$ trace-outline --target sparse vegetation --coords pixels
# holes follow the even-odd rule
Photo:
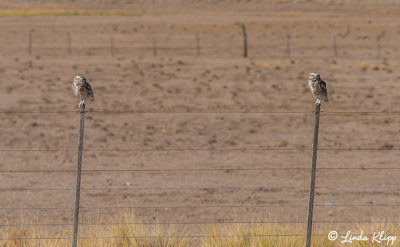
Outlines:
[[[45,0],[37,2],[24,0],[2,5],[1,70],[3,80],[1,134],[1,203],[0,247],[70,247],[72,240],[72,208],[77,123],[76,102],[72,102],[71,75],[83,72],[94,81],[94,90],[101,96],[89,110],[88,152],[84,160],[85,176],[83,180],[82,207],[87,209],[81,219],[79,247],[102,246],[184,247],[189,246],[216,247],[288,247],[304,245],[305,224],[284,224],[270,223],[232,224],[231,212],[237,212],[245,222],[254,214],[271,215],[280,221],[296,219],[305,220],[306,208],[302,206],[308,195],[308,187],[310,150],[313,99],[307,87],[307,72],[319,70],[326,79],[332,100],[328,106],[322,134],[321,180],[317,179],[317,209],[313,246],[341,246],[340,241],[329,241],[326,236],[331,229],[343,233],[350,229],[356,234],[383,230],[394,235],[400,234],[400,225],[354,224],[382,216],[397,222],[398,207],[395,169],[398,151],[396,112],[391,112],[399,98],[399,65],[396,61],[399,24],[393,30],[397,11],[389,5],[364,6],[357,2],[354,8],[345,5],[348,0],[172,0],[181,4],[174,6],[163,0],[147,1],[127,0],[132,6],[116,0],[82,1],[58,0],[62,5]],[[232,24],[248,24],[250,58],[243,59],[240,29]],[[387,34],[382,40],[381,60],[376,57],[376,35],[385,28]],[[115,215],[115,208],[140,208],[140,218],[130,211]],[[287,56],[285,38],[288,33],[292,38],[292,56]],[[345,246],[385,246],[368,242],[355,241]],[[320,221],[346,221],[346,225],[328,226]],[[177,224],[151,224],[160,213],[164,221]],[[317,4],[328,1],[339,5],[329,8]],[[69,223],[63,226],[40,226],[45,223]],[[289,5],[289,3],[312,2],[316,4]],[[216,6],[202,5],[197,2],[211,2]],[[203,226],[205,221],[222,223]],[[41,222],[31,221],[31,217],[40,217]],[[335,45],[332,51],[332,35],[335,35]],[[29,221],[19,226],[22,217]],[[196,53],[197,43],[201,46],[201,52]],[[6,227],[5,217],[13,227]],[[177,222],[191,222],[188,226]],[[399,239],[393,245],[400,246]]]
[[[191,246],[214,247],[271,247],[294,246],[303,246],[305,233],[304,225],[291,225],[275,223],[229,224],[218,224],[205,226],[201,233],[188,234],[185,229],[177,230],[173,225],[153,224],[143,224],[137,220],[133,212],[122,212],[108,225],[99,224],[89,225],[83,224],[78,246],[83,247],[115,246],[122,247],[182,247]],[[8,240],[0,240],[0,246],[15,247],[66,247],[71,245],[70,233],[60,229],[52,233],[43,229],[38,224],[22,227],[12,227],[0,229],[0,239],[10,239]],[[364,236],[373,237],[369,234],[384,230],[386,235],[398,235],[400,231],[400,224],[380,224],[376,223],[353,226],[348,228],[344,225],[339,228],[325,225],[324,228],[315,228],[312,246],[334,247],[341,242],[341,237],[349,230],[357,237],[362,231]],[[353,243],[346,243],[346,246],[362,247],[367,246],[381,246],[381,244],[368,241],[353,241]],[[327,236],[331,230],[339,231],[338,240],[330,241]],[[203,238],[190,239],[189,235],[203,235]],[[400,241],[397,240],[390,246],[400,247]],[[192,240],[197,242],[194,246]]]
[[[173,226],[167,225],[157,225],[141,224],[132,212],[121,212],[118,216],[111,224],[107,225],[98,224],[93,226],[81,225],[80,238],[77,246],[84,247],[114,246],[123,247],[182,247],[187,246],[188,242],[185,237],[185,230],[177,231]],[[6,240],[0,240],[0,246],[15,247],[58,247],[71,246],[72,238],[70,233],[60,229],[52,233],[40,228],[39,223],[37,226],[33,225],[27,226],[3,228],[0,229],[0,239],[8,239]],[[157,238],[150,238],[153,236],[157,236]],[[42,240],[37,240],[42,237]]]
[[[224,226],[218,225],[211,226],[205,230],[205,234],[213,237],[205,238],[203,242],[203,246],[208,247],[229,247],[233,246],[248,247],[267,247],[290,246],[304,246],[304,237],[305,233],[303,228],[299,225],[295,226],[290,226],[273,223],[266,224],[255,223],[250,225],[237,224],[225,225]],[[313,246],[322,246],[326,247],[335,246],[335,241],[329,241],[327,237],[315,237],[313,240]],[[218,237],[220,236],[235,236],[233,237]],[[328,232],[324,235],[327,236]]]
[[[207,247],[230,247],[234,246],[247,247],[271,247],[294,246],[304,246],[305,229],[301,225],[293,226],[289,226],[273,223],[265,224],[255,223],[250,225],[233,224],[222,226],[212,226],[206,230],[206,234],[214,237],[204,238],[202,246]],[[364,225],[359,225],[347,228],[342,226],[341,231],[331,226],[326,226],[322,229],[315,229],[313,235],[311,246],[318,247],[331,247],[338,246],[348,231],[356,237],[360,236],[363,231],[363,236],[367,236],[369,240],[363,241],[355,240],[351,243],[342,244],[348,246],[359,247],[400,246],[400,242],[396,239],[393,243],[383,241],[380,243],[377,241],[373,242],[371,233],[385,231],[386,236],[395,236],[399,234],[400,230],[400,225],[386,224],[366,224]],[[338,238],[334,241],[328,240],[328,233],[333,230],[339,231]],[[234,236],[236,237],[226,237],[222,238],[216,236]]]

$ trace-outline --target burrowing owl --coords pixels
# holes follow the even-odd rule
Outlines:
[[[85,103],[85,100],[89,100],[94,101],[94,95],[92,89],[90,85],[86,80],[86,78],[82,75],[78,75],[74,78],[72,87],[76,96],[80,98],[79,108],[81,105]]]
[[[316,98],[316,104],[320,104],[322,99],[326,102],[328,102],[327,88],[325,82],[321,80],[320,75],[319,73],[315,72],[310,72],[308,78],[308,85],[312,93]]]

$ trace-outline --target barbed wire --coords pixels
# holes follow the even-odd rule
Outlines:
[[[304,235],[298,234],[243,234],[237,235],[168,235],[146,236],[82,236],[77,238],[81,240],[106,239],[162,239],[160,238],[167,239],[173,239],[196,238],[235,238],[258,237],[304,237]],[[23,238],[0,238],[0,241],[23,240],[71,240],[67,237],[25,237]],[[313,237],[328,237],[328,234],[312,234]],[[373,236],[373,233],[364,233],[363,236]],[[384,233],[388,236],[395,235],[394,233]],[[338,235],[346,236],[346,233],[338,233]]]
[[[164,169],[90,169],[82,170],[82,172],[118,172],[152,172],[150,173],[159,172],[219,172],[242,171],[249,171],[253,172],[264,171],[290,170],[307,170],[312,169],[307,167],[274,167],[272,168],[196,168]],[[318,170],[400,170],[400,167],[322,167],[320,168],[315,168]],[[72,173],[76,172],[76,170],[0,170],[0,173]]]
[[[309,187],[304,187],[304,188],[296,186],[290,187],[286,186],[280,187],[270,187],[266,186],[252,187],[193,187],[132,187],[126,186],[128,187],[107,188],[109,187],[95,188],[81,188],[82,191],[101,191],[105,190],[112,191],[121,191],[144,190],[257,190],[262,191],[264,190],[269,192],[285,190],[291,190],[298,191],[307,190],[308,192]],[[400,188],[399,186],[357,186],[341,187],[319,186],[314,187],[317,189],[348,190],[367,190],[371,189],[376,190],[390,190],[392,189],[399,190]],[[69,188],[0,188],[0,191],[5,191],[22,192],[26,191],[30,192],[35,191],[72,191],[75,189]]]
[[[313,114],[315,111],[258,111],[204,112],[197,110],[182,112],[133,111],[135,110],[121,111],[101,110],[103,111],[89,110],[86,114],[135,114],[140,115],[145,114],[174,115],[179,114],[186,115],[241,114],[249,114],[270,115],[268,114],[294,115]],[[102,169],[82,170],[85,172],[194,172],[256,171],[254,172],[277,170],[308,170],[312,168],[302,167],[279,168],[231,168],[175,169]],[[211,235],[201,235],[133,236],[82,236],[78,238],[83,240],[96,239],[109,239],[130,238],[134,239],[147,238],[220,238],[247,237],[304,237],[304,234],[269,234]],[[84,152],[161,152],[178,151],[182,152],[187,151],[219,151],[223,152],[240,151],[311,151],[312,149],[301,148],[297,149],[260,148],[256,149],[246,148],[233,148],[227,149],[223,148],[163,149],[158,148],[154,149],[89,149]],[[240,189],[257,190],[295,189],[300,190],[307,190],[297,187],[222,187],[172,187],[168,188],[156,187],[103,188],[81,188],[86,191],[97,190],[217,190],[236,190]],[[305,207],[308,205],[293,204],[291,205],[221,205],[153,206],[107,207],[81,207],[82,210],[128,209],[137,208],[153,209],[156,208],[176,208],[181,209],[192,208],[224,208],[275,207]],[[400,111],[321,111],[322,114],[331,115],[371,115],[375,116],[390,115],[398,115]],[[142,223],[128,222],[106,223],[107,224],[163,224],[176,225],[181,224],[185,225],[194,224],[254,224],[254,222],[164,222],[154,223],[150,222]],[[1,114],[79,114],[78,110],[64,111],[50,110],[46,111],[16,110],[4,111],[0,111]],[[316,170],[400,170],[400,167],[323,167]],[[316,207],[392,207],[399,207],[400,204],[339,204],[335,205],[317,204]],[[347,148],[349,149],[320,148],[319,151],[376,151],[380,152],[395,151],[399,151],[399,148]],[[75,170],[0,170],[0,172],[7,173],[75,173]],[[33,149],[0,149],[0,152],[75,152],[78,150],[72,149],[50,149],[46,150],[40,149],[35,150]],[[72,191],[74,189],[67,188],[0,188],[0,191]],[[392,186],[381,187],[377,186],[359,187],[342,187],[316,186],[317,189],[399,189],[399,187]],[[70,240],[71,237],[63,236],[58,237],[47,237],[0,238],[0,241],[6,240]],[[72,210],[75,208],[0,208],[0,210]],[[349,223],[354,224],[354,221],[342,221],[338,222],[326,221],[315,221],[314,219],[313,223],[321,223],[326,222],[326,224],[339,223]],[[80,225],[92,226],[93,225],[105,225],[103,224],[81,223]],[[286,222],[286,224],[303,224],[307,222]],[[71,226],[74,224],[50,224],[60,226]],[[327,235],[313,234],[314,237],[327,237]],[[260,222],[260,224],[273,223],[277,222]],[[377,223],[368,221],[362,223]],[[203,47],[203,49],[208,49],[211,47]],[[15,226],[21,226],[21,224],[15,224]],[[0,225],[8,227],[12,225]],[[118,47],[124,49],[127,47]],[[388,223],[387,220],[382,223]],[[40,224],[49,226],[49,224]]]
[[[193,205],[129,206],[91,207],[80,207],[80,211],[139,209],[222,209],[226,208],[237,209],[260,208],[307,208],[307,204],[299,204],[275,205]],[[180,152],[190,151],[223,152],[248,151],[272,151],[295,152],[311,151],[312,148],[213,148],[146,148],[84,149],[85,152]],[[229,171],[248,172],[255,172],[280,170],[284,171],[303,170],[309,170],[309,167],[267,167],[265,168],[196,168],[166,169],[89,169],[81,171],[86,173],[95,172],[195,172],[225,172]],[[257,187],[219,186],[221,187],[154,187],[82,188],[82,191],[109,190],[123,191],[146,190],[270,190],[284,190],[308,191],[308,187],[304,188],[291,186],[281,187],[276,186],[266,187],[261,186]],[[95,223],[80,223],[81,226],[122,225],[201,225],[234,224],[303,224],[307,222],[285,221],[269,221],[253,222],[245,221],[241,222],[233,221],[203,222],[117,222]],[[218,238],[241,237],[304,237],[304,235],[288,234],[255,235],[210,235],[142,236],[114,236],[83,236],[78,239],[87,239],[150,238]],[[315,111],[273,112],[233,112],[150,112],[128,111],[100,111],[92,110],[85,113],[104,114],[198,114],[200,115],[210,114],[313,114]],[[3,207],[1,211],[46,211],[50,210],[59,211],[73,211],[75,208],[65,207]],[[319,148],[318,151],[374,151],[379,152],[400,151],[400,148]],[[314,207],[400,207],[400,204],[316,204]],[[398,114],[400,111],[326,111],[321,111],[321,113],[333,115],[338,114],[363,114],[367,115]],[[316,170],[400,170],[400,167],[321,167]],[[316,189],[332,189],[336,190],[373,189],[377,190],[398,189],[400,187],[392,186],[341,187],[322,186],[317,186]],[[0,188],[0,192],[10,191],[14,192],[33,191],[74,191],[70,188]],[[0,173],[76,173],[76,169],[72,170],[0,170]],[[0,149],[0,152],[74,152],[78,150],[65,148],[66,149]],[[0,114],[56,114],[79,113],[79,111],[0,111]],[[392,223],[400,224],[400,221],[313,221],[313,223],[321,224]],[[44,223],[40,224],[0,224],[0,227],[45,226],[70,227],[71,223]],[[58,237],[56,238],[18,238],[18,240],[69,240],[71,237]],[[312,235],[316,237],[321,236],[326,237],[326,235]],[[5,241],[13,239],[0,239],[0,241]]]
[[[300,221],[224,221],[186,222],[174,222],[114,222],[90,223],[79,223],[79,225],[84,226],[102,226],[125,225],[213,225],[236,224],[246,224],[250,225],[271,224],[305,224],[308,222]],[[312,223],[323,224],[381,224],[400,224],[400,221],[319,221],[317,220]],[[33,227],[50,226],[65,227],[72,226],[74,223],[38,223],[36,224],[32,223],[28,224],[24,223],[22,224],[0,224],[0,227],[11,227],[9,228],[18,227]]]
[[[136,209],[185,209],[208,208],[206,209],[215,208],[247,208],[288,208],[305,207],[309,206],[305,204],[297,204],[275,205],[271,204],[269,205],[184,205],[170,206],[166,205],[160,206],[123,206],[89,207],[80,207],[81,211],[106,210],[111,210]],[[400,207],[400,204],[314,204],[314,207]],[[52,207],[44,208],[46,207],[24,207],[20,208],[14,207],[8,207],[6,208],[0,208],[0,210],[19,211],[24,210],[29,211],[54,210],[58,211],[69,210],[75,210],[71,207],[60,208]]]
[[[178,239],[189,238],[224,238],[247,237],[303,237],[303,235],[287,234],[267,234],[263,235],[259,234],[248,235],[246,234],[241,235],[169,235],[161,236],[163,235],[153,236],[83,236],[77,238],[82,240],[101,239],[157,239],[164,238],[169,239],[174,238]],[[39,237],[35,237],[29,238],[28,236],[24,238],[0,238],[0,241],[21,240],[68,240],[71,238],[65,237],[55,237],[53,238],[49,237],[43,238]]]
[[[84,149],[85,152],[158,152],[181,151],[219,151],[224,152],[247,151],[287,151],[291,152],[296,151],[312,151],[312,149],[306,148],[156,148],[134,149],[136,148],[128,149],[124,149]],[[318,151],[400,151],[400,148],[318,148]],[[76,149],[0,149],[0,152],[76,152]]]
[[[311,114],[316,112],[314,111],[252,111],[227,111],[225,112],[211,111],[212,112],[192,111],[170,112],[166,111],[163,112],[159,111],[129,111],[107,110],[100,111],[98,110],[89,110],[85,112],[88,113],[111,114]],[[53,114],[80,113],[76,110],[62,111],[38,111],[22,110],[18,111],[17,109],[12,111],[0,111],[0,114]],[[333,114],[400,114],[400,111],[325,111],[321,110],[320,113]]]

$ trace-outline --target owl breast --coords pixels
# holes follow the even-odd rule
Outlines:
[[[311,91],[313,92],[314,91],[316,87],[316,83],[313,83],[312,80],[308,80],[308,85]]]

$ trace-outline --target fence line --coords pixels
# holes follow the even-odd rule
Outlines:
[[[234,151],[311,151],[311,149],[301,148],[288,148],[284,149],[278,148],[160,148],[137,149],[133,148],[131,149],[89,149],[84,151],[91,152],[158,152],[178,151],[182,152],[187,151],[225,151],[229,152]],[[168,208],[179,209],[210,208],[274,208],[297,207],[308,207],[304,204],[274,205],[213,205],[139,206],[99,207],[80,207],[81,211],[100,210],[127,209],[164,209]],[[254,171],[258,172],[262,171],[281,170],[308,170],[311,168],[301,167],[291,167],[289,168],[247,168],[181,169],[103,169],[83,170],[83,172],[215,172],[238,171]],[[304,234],[249,234],[247,235],[202,235],[140,236],[117,236],[113,237],[105,236],[87,236],[77,237],[77,239],[97,239],[140,238],[222,238],[241,237],[245,236],[250,237],[304,237]],[[86,113],[113,114],[231,114],[310,114],[314,111],[302,111],[284,112],[276,111],[242,112],[238,111],[226,112],[166,112],[114,111],[97,111],[93,110]],[[84,190],[175,190],[246,189],[252,190],[267,189],[285,189],[285,187],[176,187],[171,188],[153,187],[134,187],[130,188],[81,188]],[[185,225],[194,224],[198,225],[205,224],[256,224],[259,222],[157,222],[150,223],[119,222],[115,223],[106,223],[100,224],[82,223],[78,224],[89,226],[93,225],[138,224],[151,224],[155,225],[160,224],[181,224]],[[343,114],[349,114],[354,115],[358,114],[385,115],[387,114],[392,116],[400,113],[400,111],[320,111],[326,115]],[[379,151],[383,152],[392,151],[399,151],[400,148],[320,148],[319,151]],[[321,204],[316,204],[315,207],[400,207],[400,204],[335,204],[331,205]],[[326,168],[316,168],[316,170],[400,170],[400,167],[328,167]],[[75,149],[0,149],[0,152],[75,152]],[[2,111],[0,114],[56,114],[77,113],[78,111],[17,111]],[[75,170],[0,170],[0,173],[54,173],[75,172]],[[316,189],[396,189],[400,189],[397,187],[386,186],[350,187],[333,187],[315,186]],[[66,190],[70,191],[73,189],[55,188],[38,189],[30,188],[21,188],[17,189],[0,189],[0,191],[53,191]],[[46,211],[51,210],[72,210],[75,208],[43,208],[17,208],[12,207],[8,208],[0,208],[0,210],[42,210]],[[19,238],[19,240],[70,240],[70,236],[52,238]],[[28,53],[32,55],[32,30],[29,35]],[[290,34],[287,37],[287,57],[291,57],[290,40]],[[112,35],[110,38],[110,49],[111,55],[114,55],[114,43]],[[154,36],[153,41],[153,55],[156,56],[157,52],[156,41]],[[377,57],[380,58],[380,37],[377,41]],[[322,223],[331,224],[336,222],[328,221],[317,221],[313,220],[312,223]],[[70,226],[74,224],[40,224],[45,225]],[[306,222],[287,222],[287,224],[302,224]],[[313,234],[312,237],[326,237],[326,235]],[[334,42],[334,54],[336,57],[336,36]],[[247,57],[247,39],[245,42],[245,57]],[[339,221],[338,223],[356,223],[353,221]],[[292,189],[305,190],[298,187],[286,187]],[[69,34],[68,32],[68,50],[70,54]],[[13,239],[0,238],[0,241]],[[246,36],[245,28],[243,24],[244,36]],[[24,224],[16,224],[13,226],[21,226]],[[280,223],[278,222],[263,222],[266,223]],[[363,223],[377,223],[368,221]],[[10,225],[0,225],[9,227]]]
[[[162,236],[164,235],[152,236],[117,236],[113,237],[107,236],[98,236],[89,237],[87,236],[83,237],[79,237],[77,238],[83,240],[102,239],[148,239],[171,238],[180,238],[178,239],[187,238],[221,238],[244,237],[300,237],[303,235],[280,235],[277,234],[273,235],[170,235]],[[67,237],[58,237],[52,238],[48,237],[50,238],[18,238],[18,240],[69,240],[69,238]],[[0,241],[5,241],[14,240],[16,239],[10,238],[0,238]]]
[[[298,148],[293,148],[289,149],[281,148],[227,148],[184,148],[158,148],[152,149],[149,148],[145,149],[84,149],[84,151],[89,152],[158,152],[181,151],[219,151],[223,152],[240,151],[287,151],[291,152],[296,151],[309,151],[312,149]],[[386,151],[400,151],[400,148],[320,148],[319,151]],[[0,149],[0,152],[73,152],[78,151],[73,149]]]
[[[86,170],[82,170],[82,172],[207,172],[220,171],[224,172],[229,171],[252,171],[256,172],[263,171],[289,170],[310,170],[310,168],[304,167],[295,167],[291,168],[209,168],[187,169],[100,169]],[[370,167],[372,168],[364,167],[328,167],[324,168],[315,168],[318,170],[400,170],[400,167]],[[77,171],[71,170],[0,170],[0,173],[72,173]]]
[[[257,221],[253,222],[249,221],[220,221],[222,222],[214,221],[208,222],[115,222],[93,223],[79,223],[79,225],[84,226],[95,226],[130,225],[213,225],[236,224],[255,224],[253,225],[262,224],[303,224],[308,223],[303,221]],[[313,221],[313,223],[322,224],[377,224],[381,223],[394,224],[400,224],[400,221]],[[71,223],[40,223],[38,224],[0,224],[0,227],[18,227],[23,226],[27,227],[56,226],[63,226],[68,227],[74,225]]]
[[[203,112],[199,111],[197,112],[193,111],[183,112],[161,112],[153,111],[155,112],[148,111],[144,112],[136,111],[110,111],[106,110],[102,111],[90,110],[85,112],[88,113],[113,114],[305,114],[316,113],[313,111],[256,111],[252,112],[248,111],[242,111],[220,112]],[[319,112],[326,114],[400,114],[400,111],[321,111]],[[21,111],[15,110],[17,111],[0,111],[0,114],[58,114],[75,113],[79,113],[79,111],[72,110],[70,111]]]
[[[214,208],[218,209],[229,208],[234,208],[236,209],[241,208],[245,209],[252,208],[304,208],[309,206],[306,204],[288,204],[286,205],[187,205],[169,206],[165,205],[161,206],[120,206],[98,207],[80,207],[80,210],[85,211],[104,210],[108,210],[141,209],[201,209],[205,208],[207,209]],[[328,204],[314,204],[314,207],[396,207],[400,207],[400,204]],[[23,210],[30,211],[55,210],[55,211],[74,210],[74,207],[59,208],[55,208],[51,207],[47,208],[39,207],[29,207],[23,208],[10,207],[6,208],[0,208],[0,210],[9,211],[19,211]]]
[[[231,209],[241,210],[273,208],[307,208],[306,204],[295,203],[286,205],[278,204],[268,204],[262,205],[252,204],[242,205],[238,204],[206,205],[141,205],[90,207],[79,207],[81,212],[124,210],[128,209],[155,210],[163,210],[167,209],[182,210],[207,209],[212,210]],[[311,148],[207,148],[120,148],[108,149],[96,148],[84,150],[86,152],[165,152],[174,151],[178,152],[191,151],[223,152],[246,151],[273,151],[296,152],[311,151]],[[308,171],[310,167],[291,167],[241,168],[192,168],[170,169],[91,169],[81,170],[85,173],[96,172],[100,173],[107,172],[142,172],[222,172],[233,171],[242,172],[285,171],[301,170]],[[119,191],[152,190],[160,191],[171,190],[269,190],[269,192],[280,192],[271,190],[293,190],[306,192],[307,188],[290,186],[282,187],[273,186],[247,187],[213,186],[209,187],[154,187],[82,188],[82,191],[109,190]],[[284,224],[305,224],[305,222],[283,221],[242,222],[232,221],[212,221],[208,222],[122,222],[90,223],[75,223],[80,226],[123,225],[123,224],[148,225],[199,225],[222,224],[266,224],[271,223]],[[120,114],[308,114],[315,111],[273,112],[154,112],[115,111],[94,111],[86,113]],[[356,208],[360,207],[367,208],[396,208],[400,207],[399,203],[377,204],[352,204],[315,204],[314,208]],[[0,208],[2,212],[27,211],[60,211],[73,212],[73,207],[6,207]],[[346,170],[400,170],[400,167],[318,167],[317,171]],[[377,186],[355,187],[315,186],[317,190],[327,190],[374,189],[378,190],[389,189],[399,189],[399,187],[391,186]],[[319,151],[369,151],[383,152],[394,151],[400,151],[400,148],[319,148]],[[59,149],[0,149],[0,152],[76,152],[76,149]],[[9,191],[19,192],[26,191],[70,191],[74,189],[66,188],[0,188],[0,192]],[[0,170],[0,173],[74,173],[76,170]],[[367,111],[361,112],[335,111],[320,112],[328,114],[369,114],[381,116],[385,114],[396,114],[400,112],[394,111]],[[52,226],[65,227],[75,225],[67,223],[58,224],[52,223],[42,224],[5,224],[0,227],[41,226]],[[203,235],[181,236],[146,236],[146,238],[205,238],[210,236]],[[44,112],[40,111],[34,112],[26,111],[25,114],[48,114],[77,113],[77,111],[54,111]],[[355,224],[355,221],[313,221],[313,223],[322,224]],[[115,239],[120,237],[87,236],[77,237],[75,239],[87,239],[104,238]],[[269,237],[274,236],[289,237],[287,236],[305,237],[301,235],[252,235]],[[11,114],[17,114],[23,112],[13,111],[0,113]],[[368,224],[379,223],[378,221],[359,222]],[[327,237],[324,235],[312,234],[312,237]],[[213,236],[214,237],[233,237],[227,235]],[[141,238],[142,236],[126,237],[129,238]],[[47,238],[30,238],[33,239],[44,240]],[[71,240],[67,236],[64,240]],[[48,238],[52,239],[64,239],[62,238]],[[380,223],[388,223],[387,220]]]
[[[274,234],[266,235],[259,234],[249,235],[244,234],[242,235],[170,235],[162,236],[164,235],[152,236],[117,236],[113,237],[107,236],[101,236],[87,237],[89,236],[81,237],[77,238],[81,240],[104,239],[151,239],[168,238],[166,239],[174,238],[178,239],[189,238],[230,238],[253,237],[303,237],[303,235],[297,235],[293,234],[283,235]],[[18,238],[18,240],[69,240],[69,237],[61,237],[59,238]],[[1,238],[0,241],[5,241],[16,240],[11,238]],[[327,235],[317,234],[312,237],[327,237]],[[372,234],[362,234],[365,235],[372,236]],[[341,235],[345,236],[345,233],[341,233]]]
[[[81,188],[82,191],[91,191],[112,190],[121,191],[144,190],[257,190],[266,190],[269,192],[272,192],[268,190],[273,190],[277,189],[282,190],[292,190],[296,191],[301,190],[307,190],[308,188],[304,187],[304,188],[296,186],[297,187],[265,187],[132,187],[110,188],[106,187],[98,188]],[[396,186],[368,186],[364,187],[360,186],[340,187],[335,187],[317,186],[314,188],[319,189],[346,190],[353,189],[365,190],[369,189],[380,190],[392,190],[390,189],[400,190],[400,187]],[[0,191],[7,191],[22,192],[29,191],[27,192],[38,191],[71,191],[74,189],[66,188],[0,188]]]
[[[254,237],[304,237],[304,235],[294,234],[242,234],[240,235],[173,235],[141,236],[90,236],[78,237],[78,239],[82,240],[105,239],[157,239],[164,238],[169,239],[174,238],[178,239],[189,238],[231,238]],[[49,237],[44,238],[17,238],[17,240],[69,240],[69,237],[55,237],[53,238]],[[313,234],[312,237],[327,237],[327,234]],[[0,238],[0,241],[5,241],[16,240],[11,238]],[[396,235],[395,233],[385,233],[387,236]],[[373,234],[363,233],[364,236],[373,236]],[[337,233],[342,236],[346,236],[346,233]]]
[[[82,240],[105,239],[157,239],[164,238],[169,239],[173,238],[177,239],[192,238],[231,238],[254,237],[303,237],[303,235],[293,234],[244,234],[240,235],[168,235],[162,236],[164,235],[150,236],[93,236],[89,236],[79,237],[78,239]],[[68,240],[68,237],[63,237],[53,238],[47,237],[45,238],[18,238],[18,240]],[[312,237],[327,237],[327,234],[316,234]],[[10,238],[1,238],[0,241],[5,241],[14,240],[16,239]],[[363,233],[364,236],[373,236],[373,234]],[[391,236],[397,234],[393,233],[386,233],[384,234]],[[346,233],[337,233],[341,236],[346,236]],[[387,241],[390,242],[391,240]],[[386,240],[381,240],[384,241]]]
[[[269,42],[263,42],[264,45],[257,44],[249,47],[249,49],[244,49],[244,57],[247,57],[248,51],[251,52],[251,49],[257,50],[254,57],[261,57],[258,55],[263,54],[260,50],[276,50],[276,47],[281,45],[283,40],[273,40],[263,39]],[[385,35],[386,29],[376,37],[376,44],[375,42],[367,44],[363,44],[359,50],[364,53],[369,53],[376,48],[376,55],[369,55],[370,58],[381,58],[381,47],[380,42]],[[206,40],[208,44],[201,49],[208,51],[210,55],[220,54],[221,53],[215,52],[216,44],[225,43],[220,41],[226,40],[227,36],[222,37],[213,37]],[[273,55],[279,58],[291,58],[291,41],[293,34],[287,33],[280,33],[280,35],[284,35],[286,40],[286,47],[281,47],[281,50],[286,54],[278,55]],[[181,45],[177,46],[170,42],[159,49],[173,49],[179,51],[185,51],[180,54],[193,55],[193,51],[196,47],[186,45],[185,47]],[[320,51],[330,51],[332,45],[333,47],[335,57],[337,56],[336,39],[336,35],[333,36],[333,41],[327,40],[323,43],[317,44],[318,49],[322,47],[328,49],[323,49]],[[149,53],[153,50],[153,56],[156,56],[155,43],[156,36],[153,36],[153,47],[150,46],[149,42],[144,41],[144,50]],[[242,36],[244,36],[244,47],[247,48],[247,36],[258,38],[259,32],[253,35],[246,32],[244,24],[242,24]],[[117,54],[118,50],[114,51],[112,32],[104,35],[110,35],[110,51],[112,55]],[[119,47],[119,50],[127,50],[138,49],[137,46],[126,45]],[[130,39],[130,35],[123,36],[122,43],[128,42],[129,43],[135,42],[135,40]],[[347,42],[341,46],[343,51],[347,46],[347,49],[351,49],[352,42]],[[188,39],[193,34],[198,34],[198,30],[193,30],[191,35],[182,34],[184,39]],[[32,54],[30,43],[28,40],[28,54]],[[389,45],[382,47],[388,49],[393,49],[396,47],[392,45]],[[95,47],[104,50],[109,46],[105,45]],[[164,41],[169,40],[168,35],[161,35]],[[231,33],[229,37],[232,43],[232,38],[239,35]],[[43,50],[47,50],[48,48],[44,46],[40,46],[39,49]],[[147,35],[143,32],[140,39],[143,43],[143,35]],[[57,49],[65,49],[65,46],[63,47],[56,46]],[[230,48],[230,52],[232,52],[232,46],[224,46]],[[78,47],[74,49],[85,49],[85,47]],[[299,40],[306,41],[302,38],[294,40],[295,41]],[[236,42],[237,48],[239,48],[239,43]],[[348,55],[347,54],[346,58],[353,57]],[[306,47],[312,49],[313,46]],[[304,59],[304,55],[300,57]]]

